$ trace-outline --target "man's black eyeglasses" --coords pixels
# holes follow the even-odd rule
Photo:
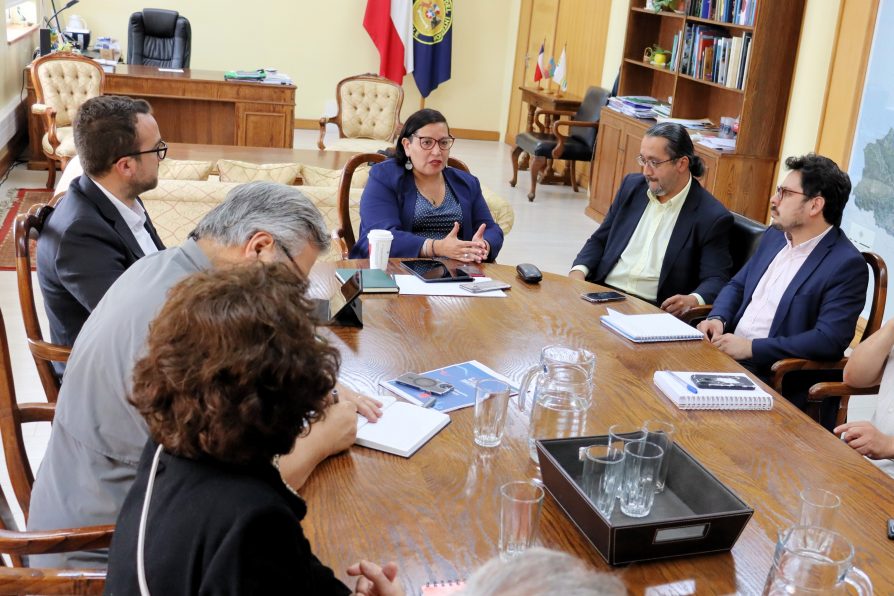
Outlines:
[[[142,151],[129,153],[121,156],[114,160],[114,162],[126,157],[133,157],[145,154],[155,153],[159,160],[164,160],[168,149],[166,142],[160,141],[158,145],[153,149]]]

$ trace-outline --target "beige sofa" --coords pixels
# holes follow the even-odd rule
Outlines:
[[[320,209],[329,230],[338,228],[337,187],[341,170],[332,170],[300,164],[255,164],[222,160],[216,163],[163,160],[161,164],[159,185],[154,189],[140,195],[160,236],[167,246],[177,245],[184,240],[201,217],[225,198],[230,189],[242,183],[257,180],[269,180],[284,183],[301,183],[300,189]],[[482,187],[483,194],[495,220],[507,235],[514,224],[514,212],[507,200]],[[369,170],[365,168],[355,173],[350,194],[351,223],[356,237],[359,231],[359,201]],[[341,255],[334,245],[329,253],[320,257],[325,260],[341,260]]]

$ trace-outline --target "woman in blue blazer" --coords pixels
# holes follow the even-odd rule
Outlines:
[[[494,261],[502,245],[503,232],[493,219],[482,194],[479,181],[468,173],[447,166],[449,151],[454,141],[444,116],[434,109],[422,109],[408,118],[396,143],[394,157],[373,166],[360,203],[360,233],[350,254],[351,258],[369,258],[367,235],[371,230],[389,230],[393,235],[390,257],[446,257],[465,262]]]

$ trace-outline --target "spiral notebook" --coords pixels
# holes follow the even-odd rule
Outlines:
[[[696,389],[697,393],[693,393],[687,386],[691,381],[691,375],[704,373],[680,371],[656,371],[653,376],[654,383],[679,409],[686,410],[771,410],[773,406],[773,397],[758,386],[751,390],[719,389]],[[743,374],[732,374],[722,373],[728,376],[738,376],[749,378]]]
[[[669,313],[633,315],[627,315],[608,308],[608,314],[601,317],[601,322],[611,330],[634,342],[639,343],[692,340],[699,340],[703,338],[703,334]]]
[[[421,588],[421,596],[446,596],[450,594],[455,594],[462,590],[465,585],[465,581],[461,580],[449,580],[445,581],[437,581],[424,584]]]

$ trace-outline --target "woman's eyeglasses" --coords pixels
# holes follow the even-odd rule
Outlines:
[[[431,137],[418,136],[414,134],[410,136],[413,136],[417,138],[422,149],[429,150],[433,148],[436,142],[442,151],[446,151],[450,149],[454,143],[455,138],[449,136],[437,140]]]

